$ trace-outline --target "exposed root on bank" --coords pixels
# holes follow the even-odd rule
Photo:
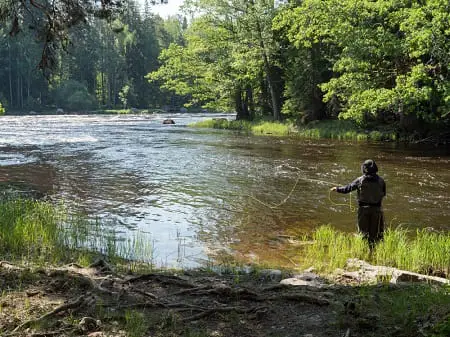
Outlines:
[[[0,284],[5,290],[0,298],[0,335],[5,337],[86,336],[93,334],[100,337],[112,336],[123,337],[131,334],[125,332],[127,328],[142,330],[139,336],[167,337],[195,335],[188,331],[198,330],[202,336],[213,336],[215,331],[221,331],[220,336],[262,337],[271,334],[279,336],[306,335],[312,332],[315,337],[334,335],[343,336],[352,327],[352,336],[365,336],[365,330],[358,334],[359,327],[353,312],[358,312],[358,319],[363,319],[364,324],[370,323],[365,310],[358,311],[358,291],[348,287],[330,289],[318,287],[284,285],[276,281],[266,280],[250,275],[241,275],[238,283],[233,275],[220,276],[202,272],[176,275],[152,273],[135,276],[118,275],[112,268],[105,268],[103,263],[85,268],[72,264],[62,268],[42,269],[34,271],[2,261],[0,265]],[[331,324],[340,310],[343,316],[338,318],[346,322],[341,328]],[[351,312],[345,312],[347,302],[356,308]],[[376,318],[372,323],[377,324]]]
[[[80,308],[84,306],[92,306],[95,302],[95,298],[89,294],[80,296],[75,300],[71,302],[61,305],[43,315],[38,318],[28,320],[17,326],[12,332],[14,333],[24,329],[32,325],[35,325],[60,313],[65,312],[69,310],[75,311]]]

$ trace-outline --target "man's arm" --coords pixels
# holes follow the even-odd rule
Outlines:
[[[332,191],[335,191],[339,193],[343,193],[345,194],[357,189],[360,183],[360,178],[358,178],[349,184],[344,186],[336,187],[331,188]]]

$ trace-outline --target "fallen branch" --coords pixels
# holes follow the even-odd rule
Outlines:
[[[0,261],[0,267],[2,267],[9,270],[23,270],[24,268],[14,265],[14,264],[7,261]]]
[[[36,332],[29,334],[27,334],[27,337],[40,337],[59,336],[63,336],[67,334],[67,332],[72,332],[76,330],[77,329],[71,328],[66,328],[64,329],[57,330],[53,331],[41,332]],[[10,337],[18,335],[23,335],[23,332],[19,331],[15,331],[17,332],[12,332],[5,335],[2,335],[2,337]]]
[[[87,296],[83,295],[78,298],[75,301],[60,305],[51,311],[43,315],[36,319],[32,319],[24,322],[16,327],[13,331],[13,333],[17,332],[34,324],[36,324],[52,316],[65,311],[72,309],[76,309],[82,306],[86,301],[86,297]]]

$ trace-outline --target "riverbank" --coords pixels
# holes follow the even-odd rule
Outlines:
[[[0,300],[0,332],[2,336],[127,336],[131,337],[152,336],[185,336],[194,337],[217,336],[227,337],[290,336],[427,336],[442,337],[447,336],[450,328],[450,301],[449,289],[441,286],[409,283],[399,284],[378,283],[374,285],[329,282],[310,272],[292,276],[288,271],[283,271],[283,277],[297,276],[297,280],[314,278],[318,285],[287,285],[260,272],[246,274],[233,272],[213,273],[205,270],[135,274],[123,274],[101,261],[84,268],[74,263],[58,267],[33,268],[14,265],[1,261],[0,266],[0,279],[3,291]]]
[[[337,120],[333,120],[315,121],[303,126],[299,126],[289,122],[279,123],[275,122],[259,121],[254,122],[229,120],[222,118],[217,119],[210,119],[195,123],[190,124],[190,127],[223,129],[243,131],[258,135],[286,136],[310,139],[328,139],[354,141],[381,141],[385,142],[400,141],[411,143],[420,143],[447,144],[449,139],[450,135],[445,129],[437,129],[430,131],[425,138],[418,133],[402,133],[397,131],[393,125],[381,125],[375,126],[370,129],[365,129],[359,127],[351,121]]]
[[[267,270],[257,265],[247,266],[237,260],[215,264],[194,270],[160,271],[151,262],[151,250],[146,250],[148,243],[136,240],[128,243],[120,242],[110,233],[105,233],[100,223],[88,223],[77,217],[68,217],[64,210],[44,201],[16,200],[1,202],[0,217],[0,284],[2,291],[0,299],[0,335],[5,336],[171,336],[204,337],[209,336],[421,336],[447,337],[450,326],[450,298],[448,285],[441,282],[398,282],[394,283],[384,275],[376,275],[371,279],[367,279],[368,264],[356,261],[363,269],[355,265],[349,257],[362,258],[374,262],[426,272],[431,275],[448,277],[450,234],[422,230],[412,237],[402,230],[388,231],[384,240],[371,257],[362,238],[349,233],[341,233],[328,226],[321,227],[309,235],[296,238],[292,246],[298,253],[296,268]]]

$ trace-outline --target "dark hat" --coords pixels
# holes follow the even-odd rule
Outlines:
[[[365,160],[361,166],[362,173],[365,174],[374,174],[378,172],[378,168],[374,160],[368,159],[369,160]]]

